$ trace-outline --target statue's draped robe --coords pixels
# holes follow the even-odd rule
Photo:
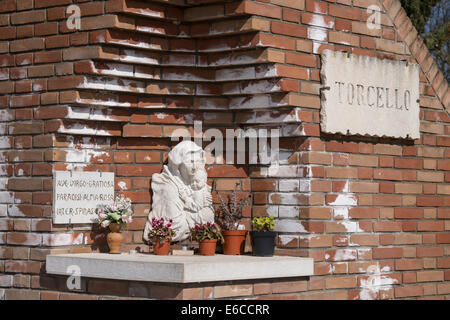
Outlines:
[[[195,202],[192,189],[182,181],[180,177],[172,175],[167,166],[164,166],[162,173],[158,174],[153,174],[151,185],[153,193],[152,200],[152,208],[148,217],[143,236],[145,241],[149,241],[148,234],[151,229],[151,220],[153,216],[157,219],[164,218],[165,224],[171,219],[173,220],[171,227],[177,235],[171,241],[181,241],[189,238],[190,229],[197,224],[209,222],[214,222],[214,213],[212,205],[211,191],[211,187],[205,184],[205,188],[198,192],[202,192],[202,203]]]

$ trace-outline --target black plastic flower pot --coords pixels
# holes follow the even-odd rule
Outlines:
[[[275,238],[277,233],[273,231],[250,231],[251,237],[253,253],[254,256],[261,256],[266,257],[275,255],[274,254],[275,242]]]

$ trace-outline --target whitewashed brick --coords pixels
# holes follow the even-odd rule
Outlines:
[[[134,74],[133,69],[133,65],[129,65],[113,63],[107,63],[105,68],[101,69],[100,70],[95,68],[95,67],[91,62],[91,66],[94,68],[94,72],[99,73],[103,75],[108,75],[129,77],[133,77]]]
[[[300,184],[299,189],[300,192],[310,192],[311,190],[311,181],[309,180],[300,180]]]
[[[8,244],[30,246],[37,246],[41,244],[42,237],[41,235],[36,233],[23,232],[19,233],[12,232],[8,233],[7,238]]]
[[[303,194],[299,193],[271,193],[269,196],[269,203],[274,204],[299,205],[306,204],[307,200]]]
[[[334,201],[328,205],[333,206],[356,206],[358,201],[358,199],[356,195],[352,194],[339,194],[335,201]]]
[[[298,180],[280,180],[279,183],[279,191],[288,192],[300,191],[299,190],[299,184],[300,184]]]
[[[6,204],[2,205],[4,204],[0,205],[0,217],[6,217],[7,215],[7,206]]]
[[[230,99],[230,109],[246,109],[261,108],[266,107],[270,105],[270,96],[261,94],[257,95],[255,95],[248,97],[238,97]]]
[[[144,53],[139,52],[134,50],[124,50],[124,54],[120,56],[120,61],[136,63],[141,64],[154,65],[158,65],[159,63],[157,58],[150,57]]]
[[[280,148],[278,155],[279,159],[278,160],[280,165],[288,165],[290,162],[290,158],[291,158],[293,154],[292,151],[288,151],[282,150]],[[280,136],[280,134],[277,135]],[[274,136],[276,136],[275,134]]]
[[[256,78],[274,77],[278,76],[278,71],[276,67],[276,66],[271,65],[267,64],[263,64],[256,67],[255,68],[255,72]]]
[[[302,166],[294,165],[291,165],[287,166],[280,166],[274,170],[268,170],[267,172],[268,176],[273,177],[281,177],[279,178],[286,177],[286,178],[293,177],[291,178],[298,177],[304,177],[304,167]],[[265,169],[267,168],[263,168],[261,169]]]
[[[8,215],[11,217],[25,217],[25,214],[19,209],[17,205],[13,204],[11,205],[9,205],[7,211],[8,209]]]
[[[290,235],[279,235],[278,238],[281,244],[282,245],[286,245],[290,243],[290,242],[299,238],[298,236]]]
[[[11,287],[13,284],[13,276],[11,275],[0,275],[0,287]]]
[[[0,148],[10,148],[11,146],[11,142],[10,137],[6,136],[1,136],[0,139]]]
[[[42,242],[44,246],[59,246],[74,245],[78,245],[83,243],[83,234],[81,233],[76,235],[74,234],[43,234],[42,237]]]
[[[0,176],[5,176],[7,175],[7,171],[8,165],[4,164],[0,164]]]
[[[332,257],[330,257],[327,253],[325,256],[325,259],[328,260],[332,259],[330,260],[335,261],[343,261],[356,260],[357,258],[357,250],[351,249],[338,249],[335,251],[335,255]]]
[[[337,223],[345,227],[347,232],[351,232],[352,233],[357,232],[361,232],[364,231],[359,228],[359,223],[354,221],[349,221],[344,220]]]
[[[301,233],[308,233],[300,221],[296,220],[284,219],[280,219],[282,220],[277,220],[275,226],[274,231],[280,232]]]
[[[297,218],[299,217],[300,207],[294,206],[279,206],[278,213],[280,218]]]
[[[229,69],[225,69],[217,70],[216,73],[216,79],[221,81],[228,80],[233,80],[233,81],[241,79],[254,79],[256,74],[255,73],[255,68],[253,67],[249,67],[247,68]]]
[[[0,121],[4,122],[14,120],[14,114],[12,111],[11,113],[9,109],[4,109],[0,110]]]
[[[269,216],[278,217],[278,206],[269,206],[267,210],[268,211],[266,211]]]
[[[2,191],[4,192],[0,192],[0,203],[6,204],[15,202],[14,201],[14,193],[8,192]]]

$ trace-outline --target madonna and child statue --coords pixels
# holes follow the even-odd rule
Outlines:
[[[212,204],[211,188],[207,183],[207,173],[205,167],[206,160],[205,153],[201,147],[191,141],[183,141],[176,145],[168,154],[168,164],[164,166],[162,172],[153,174],[151,184],[153,194],[152,199],[152,206],[144,231],[144,240],[149,241],[148,235],[151,228],[151,221],[153,217],[157,219],[164,218],[165,222],[172,218],[172,225],[171,227],[176,234],[172,241],[181,241],[189,239],[190,229],[197,224],[209,222],[214,222],[214,212]]]

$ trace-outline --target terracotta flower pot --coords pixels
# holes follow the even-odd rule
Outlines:
[[[165,239],[161,241],[160,239],[157,239],[153,246],[154,254],[157,255],[168,255],[170,250],[170,241],[169,239]]]
[[[247,230],[223,230],[222,232],[223,238],[224,236],[223,253],[226,255],[240,255],[244,254],[246,234],[247,234]]]
[[[109,226],[110,232],[107,236],[107,242],[110,249],[110,253],[113,254],[120,254],[120,248],[124,237],[120,231],[122,226],[120,223],[111,223]]]
[[[215,252],[217,243],[217,239],[211,239],[213,240],[208,239],[200,242],[199,243],[199,250],[200,255],[211,256],[215,255]]]

